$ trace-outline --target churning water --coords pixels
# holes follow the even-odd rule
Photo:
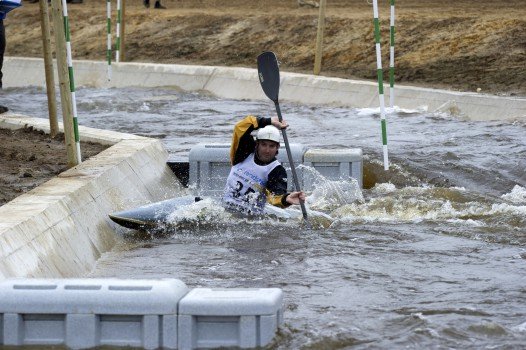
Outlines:
[[[320,180],[315,191],[309,194],[309,207],[332,216],[331,222],[309,229],[293,219],[286,222],[268,219],[258,221],[234,220],[216,206],[203,204],[178,215],[181,224],[172,233],[160,238],[142,237],[126,231],[121,243],[112,251],[102,256],[90,276],[132,278],[180,278],[190,287],[281,287],[285,293],[285,324],[271,347],[280,349],[407,348],[488,348],[517,349],[526,347],[526,125],[526,121],[475,122],[425,110],[390,110],[387,116],[391,170],[383,172],[381,161],[380,119],[378,110],[295,105],[281,102],[284,117],[290,124],[289,139],[309,147],[330,148],[362,147],[364,153],[366,190],[360,191],[350,182]],[[85,88],[77,92],[80,125],[160,138],[175,157],[184,158],[192,146],[200,142],[229,142],[233,124],[247,114],[274,115],[272,102],[222,100],[209,96],[166,89],[120,89],[98,90]],[[13,111],[46,118],[45,92],[38,88],[4,90],[4,101]]]

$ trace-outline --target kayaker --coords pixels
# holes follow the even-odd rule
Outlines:
[[[287,174],[285,169],[276,158],[280,145],[280,130],[288,126],[285,121],[280,122],[278,117],[267,118],[250,115],[235,124],[230,153],[230,158],[232,167],[228,176],[223,197],[223,203],[227,209],[251,215],[257,215],[262,214],[266,203],[283,208],[300,203],[300,199],[305,201],[305,194],[301,191],[287,193]],[[252,136],[252,132],[257,130],[256,139]]]

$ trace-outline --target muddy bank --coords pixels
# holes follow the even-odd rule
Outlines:
[[[24,129],[14,130],[0,129],[0,206],[20,195],[31,190],[67,169],[67,158],[64,143],[64,135],[60,134],[52,140],[49,135],[29,127]],[[84,160],[97,154],[108,147],[90,142],[81,142],[82,155]]]
[[[126,61],[255,67],[255,60],[260,51],[271,50],[278,54],[283,70],[310,73],[313,67],[318,10],[307,7],[299,7],[296,0],[241,1],[211,0],[161,0],[167,9],[144,8],[141,0],[126,1]],[[502,0],[421,2],[416,0],[409,0],[396,4],[396,79],[397,83],[465,91],[478,91],[502,95],[526,95],[526,7],[523,0],[506,1]],[[373,34],[372,7],[366,0],[328,0],[322,74],[347,78],[376,79],[376,65]],[[106,2],[102,0],[85,0],[83,4],[70,4],[69,9],[74,59],[106,60]],[[25,2],[23,8],[13,11],[5,21],[8,38],[7,55],[42,57],[38,5]],[[388,1],[379,4],[382,33],[383,67],[388,68],[389,11]]]

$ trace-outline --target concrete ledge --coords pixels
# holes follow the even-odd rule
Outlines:
[[[106,150],[0,207],[0,279],[11,277],[78,277],[90,271],[101,254],[111,249],[117,240],[115,232],[117,226],[108,217],[108,213],[176,196],[183,189],[166,164],[167,153],[159,140],[116,132],[99,130],[80,126],[79,131],[84,140],[114,145]],[[1,115],[0,128],[18,129],[27,125],[49,133],[48,120],[17,115]]]
[[[103,88],[135,86],[146,87],[173,87],[187,91],[205,91],[222,98],[267,100],[258,82],[257,69],[221,67],[135,63],[126,63],[112,64],[112,81],[106,81],[107,62],[78,60],[74,62],[75,81],[78,86],[91,86]],[[395,87],[395,97],[396,105],[402,108],[414,109],[424,107],[431,111],[444,111],[473,120],[491,120],[522,119],[526,118],[526,98],[514,97],[503,97],[474,93],[457,92],[435,89],[430,89],[399,85]],[[282,72],[281,79],[280,100],[308,104],[323,104],[348,107],[379,107],[377,83],[373,82]],[[4,62],[4,87],[45,86],[43,59],[29,58],[8,58]],[[386,88],[386,101],[390,92]]]

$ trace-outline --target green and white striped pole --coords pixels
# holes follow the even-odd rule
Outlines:
[[[68,70],[70,85],[73,120],[74,136],[75,140],[77,160],[79,164],[81,161],[80,140],[78,128],[77,110],[75,89],[73,69],[72,60],[72,55],[69,22],[67,8],[67,0],[62,0],[63,13],[64,21],[64,26],[66,41],[66,50]]]
[[[394,60],[395,26],[395,0],[390,0],[390,70],[389,68],[390,76],[390,107],[393,108],[394,106]]]
[[[107,74],[108,80],[111,80],[111,61],[112,57],[111,38],[111,0],[107,0],[107,56],[107,61],[108,65]]]
[[[377,0],[373,0],[374,29],[375,37],[376,54],[379,95],[381,118],[382,139],[383,149],[383,153],[384,171],[389,169],[388,157],[387,138],[387,129],[385,113],[385,103],[383,83],[383,76],[381,55],[380,34],[379,20],[378,9],[378,4]]]
[[[116,34],[116,63],[120,63],[120,43],[121,45],[120,38],[120,29],[122,17],[122,15],[121,0],[117,0],[117,13]]]

